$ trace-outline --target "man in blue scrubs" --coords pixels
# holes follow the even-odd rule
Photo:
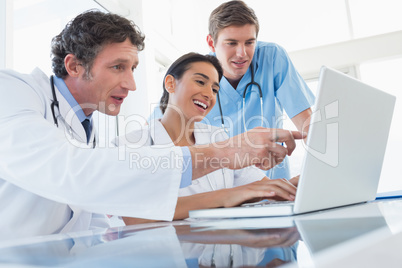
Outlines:
[[[234,0],[224,3],[218,7],[211,13],[209,21],[209,34],[207,38],[207,42],[213,54],[219,59],[224,71],[224,76],[221,80],[219,94],[225,125],[231,137],[261,125],[268,128],[282,128],[284,119],[283,110],[284,109],[299,131],[307,132],[310,120],[311,111],[310,107],[314,104],[314,96],[302,78],[293,65],[285,50],[277,44],[257,41],[259,27],[259,23],[254,11],[243,2]],[[290,178],[288,159],[266,173],[269,178]],[[209,113],[204,119],[204,123],[221,126],[221,118],[218,104]],[[243,104],[243,96],[246,89],[246,85],[252,81],[252,73],[254,77],[254,81],[261,87],[262,105],[260,99],[260,92],[256,84],[248,86],[244,99],[244,108]]]

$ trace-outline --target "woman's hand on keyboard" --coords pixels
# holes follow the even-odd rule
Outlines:
[[[291,183],[297,187],[299,182],[299,179],[300,175],[298,175],[289,180]]]
[[[283,200],[287,200],[294,201],[296,193],[296,187],[286,179],[277,179],[271,180],[265,177],[261,180],[248,184],[232,188],[215,191],[222,195],[222,207],[233,207],[241,204],[247,202],[253,202],[265,199]]]

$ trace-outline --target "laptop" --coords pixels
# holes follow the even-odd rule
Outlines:
[[[275,204],[268,204],[261,202],[254,204],[244,204],[238,207],[194,210],[189,212],[189,218],[231,218],[254,217],[283,216],[293,215],[349,205],[375,200],[390,128],[396,97],[365,84],[360,81],[328,67],[323,66],[320,73],[316,102],[314,106],[308,135],[305,147],[305,153],[295,201],[290,203],[275,202]]]

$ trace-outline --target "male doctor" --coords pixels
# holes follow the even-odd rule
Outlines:
[[[264,169],[270,168],[292,152],[295,146],[294,138],[303,138],[299,132],[273,131],[266,129],[257,129],[235,137],[223,144],[212,144],[205,146],[162,148],[147,147],[136,149],[126,148],[124,160],[119,160],[118,152],[121,148],[94,148],[95,137],[91,115],[96,110],[109,115],[117,115],[127,94],[136,89],[133,73],[138,64],[138,54],[143,48],[144,37],[135,24],[119,16],[90,10],[74,18],[59,35],[52,40],[53,68],[55,76],[50,79],[38,69],[27,75],[8,70],[0,71],[0,240],[64,232],[86,230],[108,226],[107,214],[162,220],[171,220],[174,214],[179,187],[190,185],[191,180],[223,167],[236,169],[254,164]],[[135,153],[152,163],[158,163],[158,159],[178,159],[173,166],[149,167],[129,166],[130,153]],[[261,189],[255,196],[263,196],[265,189]],[[279,146],[275,142],[285,142],[287,147]],[[247,157],[250,161],[235,161]]]
[[[219,94],[226,126],[230,132],[230,137],[259,126],[274,128],[282,128],[284,119],[283,108],[299,131],[307,132],[310,123],[311,107],[314,102],[314,96],[293,65],[285,50],[277,44],[257,41],[259,30],[259,23],[254,11],[242,1],[234,0],[222,4],[212,11],[209,18],[209,33],[207,37],[207,43],[211,51],[219,59],[224,71],[224,76],[221,80]],[[291,179],[287,158],[280,164],[266,173],[271,179],[280,178]],[[204,123],[221,127],[221,118],[219,107],[215,106],[204,119]]]

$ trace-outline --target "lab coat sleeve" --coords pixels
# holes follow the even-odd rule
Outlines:
[[[243,185],[258,181],[265,177],[266,175],[263,171],[254,166],[250,166],[239,170],[235,170],[234,173],[234,187]]]
[[[245,168],[237,170],[234,170],[234,176],[233,187],[239,186],[251,183],[260,180],[266,176],[264,172],[256,167],[254,166],[250,166]],[[218,132],[215,132],[215,137],[212,141],[223,141],[227,139],[228,139],[228,135],[225,133],[223,129],[219,128],[214,128],[218,130]]]
[[[134,149],[125,147],[119,148],[105,148],[87,149],[79,148],[70,143],[64,132],[45,119],[45,113],[50,112],[47,104],[48,100],[41,91],[18,78],[4,72],[0,72],[0,178],[19,187],[24,190],[54,201],[75,206],[94,213],[118,215],[163,220],[172,220],[176,204],[182,169],[182,152],[179,147],[163,149],[155,147],[143,147]]]

